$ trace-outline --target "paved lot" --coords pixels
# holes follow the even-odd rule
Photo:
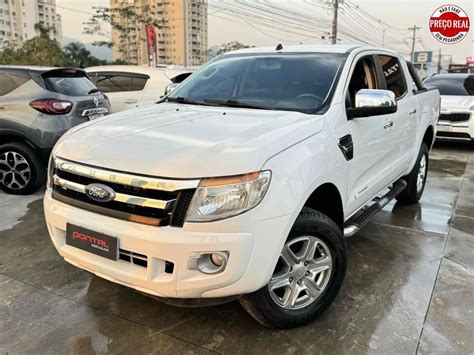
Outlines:
[[[419,205],[409,207],[390,204],[360,233],[348,240],[349,269],[345,284],[335,303],[319,320],[303,328],[286,331],[274,331],[259,326],[235,303],[205,309],[181,309],[161,304],[124,287],[113,284],[68,265],[58,256],[49,240],[43,217],[41,193],[31,197],[11,197],[0,193],[0,353],[128,353],[210,353],[348,353],[474,353],[474,146],[438,144],[432,154],[429,178],[423,199]]]

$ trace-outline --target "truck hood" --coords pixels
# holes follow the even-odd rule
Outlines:
[[[322,130],[324,126],[324,116],[310,115],[296,112],[187,105],[168,103],[161,103],[123,112],[79,126],[65,134],[54,148],[54,155],[70,160],[104,168],[170,178],[193,178],[232,175],[245,173],[261,169],[266,160],[290,146]]]
[[[442,96],[441,97],[441,112],[444,109],[452,110],[453,109],[461,109],[462,111],[469,110],[470,107],[474,106],[474,96],[454,96],[444,95]]]

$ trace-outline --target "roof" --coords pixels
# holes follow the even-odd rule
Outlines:
[[[66,70],[74,70],[82,72],[84,72],[84,70],[79,68],[69,67],[57,67],[37,66],[15,65],[0,65],[0,70],[10,69],[11,70],[23,70],[34,71],[42,73],[55,70],[55,71]]]
[[[86,72],[106,71],[113,72],[125,72],[147,74],[152,75],[161,72],[161,73],[176,72],[174,71],[182,73],[185,72],[190,72],[194,71],[194,69],[176,66],[158,67],[141,66],[133,65],[106,65],[102,66],[98,66],[85,68]]]
[[[443,74],[435,74],[426,79],[465,79],[469,77],[470,76],[474,76],[474,74],[466,73],[447,73]]]
[[[327,44],[325,45],[317,44],[319,45],[307,44],[300,44],[298,45],[282,45],[282,50],[276,50],[277,45],[270,47],[256,47],[240,49],[235,51],[225,53],[224,55],[233,54],[254,54],[281,53],[332,53],[341,54],[348,53],[356,49],[359,50],[374,50],[386,52],[395,55],[398,53],[384,48],[372,46],[356,44],[343,44],[331,45]]]
[[[61,69],[58,67],[36,66],[16,65],[0,65],[0,69],[18,69],[34,71],[40,71],[42,72],[51,70],[56,69]]]

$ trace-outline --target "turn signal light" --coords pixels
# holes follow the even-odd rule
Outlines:
[[[66,114],[70,112],[73,106],[72,102],[66,100],[62,100],[50,98],[48,99],[40,99],[30,102],[30,106],[36,110],[42,113],[51,115],[55,115]]]

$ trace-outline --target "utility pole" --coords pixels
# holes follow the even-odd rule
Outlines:
[[[442,57],[441,48],[439,48],[438,57],[438,74],[442,73],[441,72],[442,67],[441,65],[441,61]]]
[[[416,24],[412,27],[409,27],[408,29],[409,31],[413,31],[412,44],[410,58],[411,56],[411,61],[414,62],[414,53],[415,49],[416,35],[416,31],[421,29],[421,27],[417,27]]]
[[[342,1],[340,0],[332,0],[333,10],[333,18],[332,27],[331,44],[336,44],[337,42],[337,26],[339,5],[339,1]]]

